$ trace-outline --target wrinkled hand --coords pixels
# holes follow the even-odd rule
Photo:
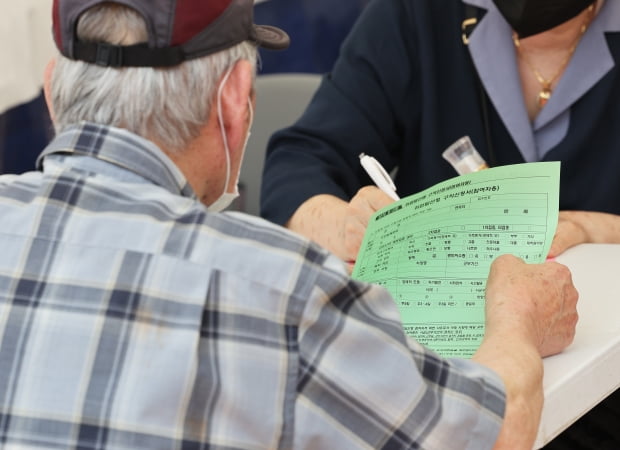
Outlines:
[[[395,201],[378,188],[374,186],[367,186],[360,189],[348,204],[344,221],[344,236],[345,260],[350,261],[355,261],[361,245],[370,217],[378,210]]]
[[[620,216],[613,214],[597,212],[583,211],[560,211],[557,228],[548,257],[555,257],[571,247],[584,243],[620,243]]]
[[[492,263],[486,289],[486,316],[487,332],[507,333],[507,338],[514,339],[521,337],[531,342],[538,350],[542,357],[559,353],[573,342],[578,315],[576,308],[578,294],[567,267],[553,261],[542,264],[527,264],[517,257],[510,255],[504,255],[499,257]]]
[[[588,232],[584,226],[583,221],[588,219],[584,215],[588,213],[578,211],[560,211],[559,215],[557,228],[549,253],[548,257],[555,257],[562,253],[569,248],[579,244],[589,242]]]

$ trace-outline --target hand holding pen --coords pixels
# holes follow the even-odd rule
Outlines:
[[[378,193],[376,189],[368,189],[363,186],[349,202],[344,215],[343,225],[344,235],[342,242],[343,252],[338,255],[348,264],[349,273],[351,272],[366,230],[368,221],[375,212],[390,203],[383,195]],[[392,200],[399,200],[394,183],[389,175],[376,159],[363,153],[359,155],[360,163],[377,187]]]
[[[357,253],[362,241],[368,217],[382,207],[384,200],[380,200],[381,204],[369,201],[369,195],[363,193],[363,188],[351,201],[349,210],[354,211],[353,220],[349,219],[353,225],[348,228],[345,234],[345,245],[347,249],[345,260],[348,265],[349,271],[352,271]],[[488,166],[476,150],[468,136],[464,136],[446,149],[441,155],[454,167],[458,174],[463,174],[487,168]],[[359,157],[360,163],[377,187],[395,201],[400,199],[396,192],[396,187],[391,177],[378,161],[374,157],[361,153]]]

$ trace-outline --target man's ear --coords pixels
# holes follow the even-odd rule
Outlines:
[[[44,70],[43,77],[43,84],[44,96],[47,106],[50,117],[53,123],[54,117],[53,107],[51,99],[51,84],[53,72],[56,64],[56,58],[51,58],[47,64]]]
[[[236,149],[245,142],[245,138],[249,124],[248,113],[248,101],[253,93],[253,68],[252,63],[246,60],[240,60],[234,66],[222,90],[221,98],[222,118],[225,131],[228,137],[228,142],[231,149]]]

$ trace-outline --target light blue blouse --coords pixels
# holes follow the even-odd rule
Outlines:
[[[538,161],[566,135],[570,124],[570,107],[614,67],[614,62],[609,50],[604,36],[605,32],[620,32],[620,1],[605,1],[579,43],[572,58],[546,105],[532,123],[529,119],[523,97],[511,27],[502,16],[492,0],[464,0],[462,2],[488,10],[483,19],[479,22],[470,36],[469,49],[478,72],[490,99],[517,145],[526,161]]]

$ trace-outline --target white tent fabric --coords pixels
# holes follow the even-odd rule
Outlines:
[[[54,45],[52,37],[51,14],[52,0],[20,0],[18,1],[3,1],[0,7],[0,58],[2,65],[0,72],[0,113],[10,108],[29,101],[38,96],[42,86],[44,68],[54,51]]]

